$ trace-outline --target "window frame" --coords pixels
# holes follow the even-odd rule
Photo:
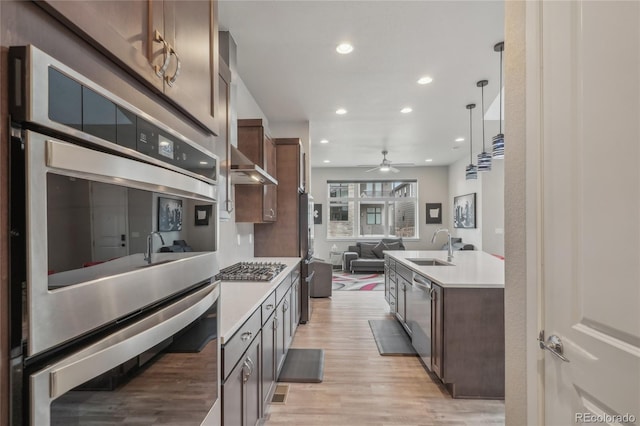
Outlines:
[[[373,180],[327,180],[327,218],[326,237],[327,241],[362,240],[378,240],[382,238],[398,238],[390,232],[394,227],[390,220],[396,217],[397,212],[391,206],[397,206],[396,202],[414,202],[414,231],[413,236],[401,237],[405,240],[419,240],[419,216],[418,179],[393,179],[381,180],[375,179]],[[338,236],[330,235],[331,229],[331,208],[339,205],[348,206],[353,202],[353,218],[341,222],[349,222],[353,230],[351,235]],[[369,215],[365,212],[364,217],[361,216],[361,206],[363,204],[380,204],[379,224],[367,224]],[[390,189],[396,196],[387,196],[373,197],[364,193],[371,191],[375,194],[386,183],[396,184]],[[369,226],[382,226],[384,230],[383,235],[359,235],[362,231],[362,225]],[[346,189],[347,196],[343,197],[332,196],[332,188],[341,187],[340,194],[344,194]],[[349,197],[349,185],[355,185]],[[368,184],[365,191],[361,188],[361,184]]]

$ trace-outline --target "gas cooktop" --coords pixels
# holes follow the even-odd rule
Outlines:
[[[215,276],[215,280],[232,281],[270,281],[282,271],[286,268],[287,265],[277,262],[240,262],[225,268],[221,269],[219,273]]]

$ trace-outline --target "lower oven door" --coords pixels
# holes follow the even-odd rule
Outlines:
[[[219,342],[217,338],[217,310],[220,291],[218,282],[206,286],[81,350],[77,351],[37,372],[30,374],[28,379],[30,415],[30,424],[40,426],[48,425],[139,424],[149,425],[168,424],[192,425],[219,424],[220,413],[219,394]],[[132,369],[110,390],[93,390],[85,384],[105,373],[132,363],[145,365]],[[213,316],[214,330],[209,330],[208,338],[200,339],[202,344],[186,350],[182,346],[173,351],[174,343],[180,343],[180,338],[198,326],[198,322]],[[167,348],[147,359],[150,351],[164,343]]]

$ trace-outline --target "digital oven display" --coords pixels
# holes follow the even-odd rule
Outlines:
[[[174,145],[173,141],[164,138],[163,136],[159,135],[158,152],[161,155],[168,158],[173,159],[174,159]]]

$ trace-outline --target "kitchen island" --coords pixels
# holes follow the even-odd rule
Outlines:
[[[275,389],[275,384],[300,319],[299,295],[300,289],[300,258],[261,258],[249,259],[258,262],[273,262],[282,263],[287,266],[269,281],[221,281],[221,288],[219,322],[219,341],[222,349],[221,366],[222,398],[222,411],[223,425],[255,424],[263,417],[267,406]]]
[[[504,262],[492,255],[478,251],[455,251],[452,259],[448,260],[446,251],[385,251],[385,297],[393,314],[410,336],[414,347],[425,367],[439,378],[454,398],[480,398],[503,399],[504,393]]]

